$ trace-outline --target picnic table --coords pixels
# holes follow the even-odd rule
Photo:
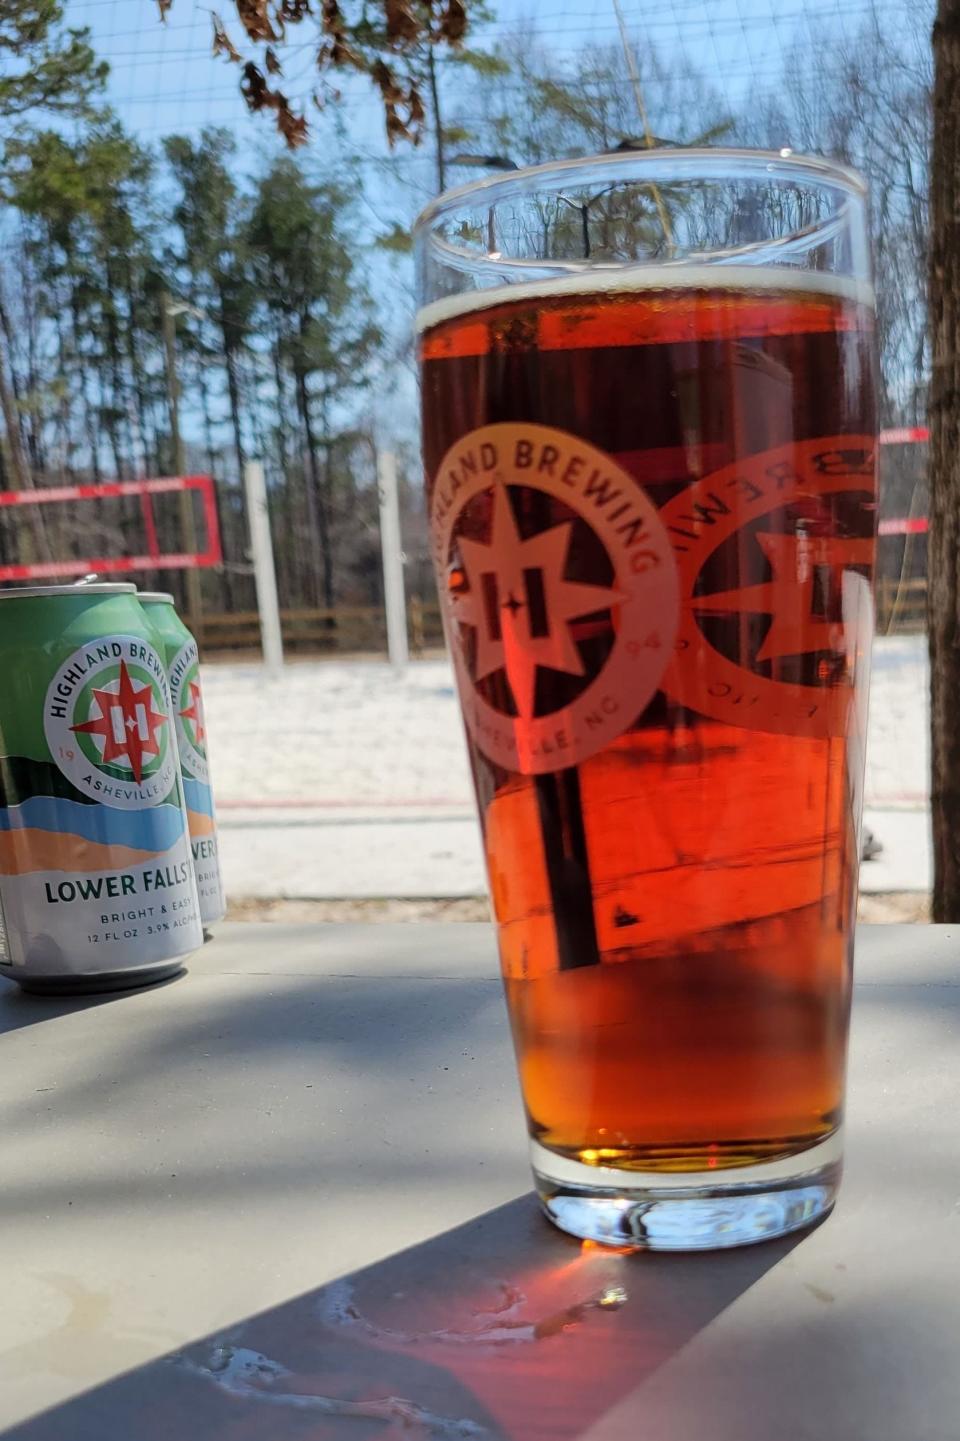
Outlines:
[[[42,1000],[0,984],[3,1062],[0,1263],[0,1436],[5,1441],[285,1441],[410,1437],[623,1441],[953,1441],[960,1413],[960,931],[945,927],[861,927],[858,942],[845,1182],[836,1214],[811,1233],[740,1250],[696,1255],[621,1254],[579,1245],[541,1219],[531,1192],[523,1122],[490,930],[485,924],[338,925],[224,924],[184,977],[155,988],[108,997]]]

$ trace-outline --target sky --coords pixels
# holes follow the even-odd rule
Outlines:
[[[174,0],[165,25],[160,24],[155,0],[66,0],[68,23],[90,26],[97,52],[111,64],[110,96],[124,123],[146,141],[176,131],[193,133],[209,123],[236,129],[252,159],[272,151],[269,122],[249,117],[237,90],[238,69],[210,55],[210,0]],[[692,67],[707,74],[734,105],[776,89],[783,55],[802,28],[810,27],[810,64],[829,64],[829,54],[817,45],[817,36],[837,27],[853,31],[870,19],[896,34],[932,10],[932,0],[621,0],[628,33],[641,49],[648,40],[682,73]],[[493,19],[474,28],[469,42],[479,49],[490,48],[522,22],[532,25],[544,41],[573,57],[586,42],[616,43],[618,36],[613,0],[492,0]],[[379,99],[364,81],[348,84],[338,114],[362,160],[373,168],[385,152]],[[303,26],[286,52],[283,88],[292,96],[309,94],[312,66],[311,26]],[[429,188],[430,155],[406,148],[394,156],[397,169]],[[237,43],[243,40],[230,0],[220,0],[223,19]],[[314,147],[329,144],[330,126],[313,112]]]
[[[66,19],[71,26],[89,25],[96,52],[110,63],[109,98],[125,126],[147,144],[173,132],[194,134],[209,124],[234,130],[240,144],[240,163],[251,173],[265,167],[281,149],[269,116],[250,116],[239,94],[239,68],[211,55],[211,0],[173,0],[166,23],[160,24],[156,0],[66,0]],[[782,80],[784,56],[805,33],[807,65],[830,65],[829,35],[874,23],[893,35],[928,26],[934,0],[621,0],[628,36],[636,42],[642,70],[644,45],[651,43],[677,74],[705,74],[733,114],[747,101],[775,92]],[[399,218],[405,225],[434,192],[431,147],[400,146],[391,156],[386,146],[380,98],[363,77],[343,81],[344,101],[322,116],[310,108],[312,138],[305,156],[321,162],[348,149],[366,184],[357,190],[368,224],[362,228],[374,292],[391,295],[391,316],[383,316],[387,329],[406,336],[413,305],[409,269],[372,248],[372,240]],[[522,25],[533,28],[541,42],[575,62],[578,51],[588,43],[617,44],[618,30],[613,0],[485,0],[492,19],[473,28],[468,41],[476,49],[491,49]],[[293,101],[310,95],[317,27],[311,23],[290,31],[281,86]],[[381,420],[390,429],[409,433],[415,408],[411,377],[404,367],[392,367],[397,379],[392,395],[380,391]],[[218,0],[222,19],[239,48],[246,50],[231,0]],[[441,72],[441,91],[456,104],[455,74]],[[339,128],[348,143],[335,139]]]

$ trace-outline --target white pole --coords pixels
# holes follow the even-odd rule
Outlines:
[[[264,666],[269,676],[279,677],[283,664],[283,650],[280,617],[264,470],[261,463],[253,461],[245,463],[244,474],[247,508],[259,615]]]
[[[380,531],[389,662],[398,671],[402,671],[408,663],[408,646],[402,553],[397,485],[396,456],[390,452],[377,452]]]

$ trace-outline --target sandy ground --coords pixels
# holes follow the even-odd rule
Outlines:
[[[398,919],[397,904],[409,919],[454,914],[443,908],[455,901],[485,917],[483,865],[460,722],[450,669],[443,659],[413,662],[401,677],[379,662],[304,662],[288,665],[280,681],[268,682],[257,664],[211,665],[205,673],[206,704],[225,882],[238,913],[277,914],[277,903],[339,906],[335,918],[347,918],[351,905],[367,919]],[[882,856],[862,866],[861,889],[867,897],[913,896],[906,908],[921,903],[930,886],[928,822],[927,662],[924,637],[880,638],[875,647],[866,783],[866,819],[883,846]]]
[[[489,919],[488,902],[480,896],[441,900],[382,899],[378,900],[250,900],[230,902],[227,919],[264,921],[291,924],[334,922],[400,923],[431,921],[461,921],[484,922]],[[860,895],[859,920],[871,923],[930,922],[929,897],[915,892],[897,892],[883,895]]]

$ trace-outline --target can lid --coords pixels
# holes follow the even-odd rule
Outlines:
[[[137,599],[142,603],[168,603],[175,606],[174,598],[172,594],[164,592],[149,592],[137,591]]]
[[[44,598],[54,596],[71,596],[76,597],[92,594],[136,594],[136,586],[130,583],[97,582],[85,583],[26,586],[0,586],[0,600],[23,598]]]

